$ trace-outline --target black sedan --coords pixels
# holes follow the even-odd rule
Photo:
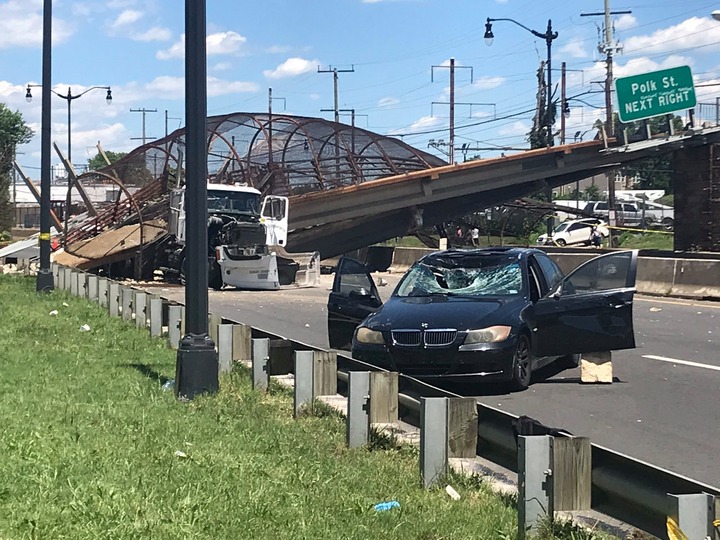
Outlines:
[[[479,380],[511,381],[518,390],[529,386],[533,371],[557,360],[569,367],[578,365],[581,353],[626,349],[635,347],[632,312],[637,263],[637,251],[614,252],[594,258],[565,276],[554,262],[541,250],[522,248],[487,248],[472,250],[449,250],[426,255],[412,266],[398,284],[391,296],[383,306],[371,276],[364,265],[346,257],[339,262],[328,304],[328,329],[330,345],[335,349],[351,347],[353,357],[384,368],[422,379]]]

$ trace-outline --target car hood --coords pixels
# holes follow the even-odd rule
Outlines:
[[[495,325],[516,325],[520,318],[520,312],[527,304],[527,300],[522,297],[482,299],[471,299],[459,297],[437,295],[426,297],[391,297],[383,306],[364,321],[362,325],[377,330],[436,328],[453,328],[459,330],[477,329]]]

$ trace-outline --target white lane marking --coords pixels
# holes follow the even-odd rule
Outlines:
[[[720,371],[720,366],[716,366],[689,361],[671,358],[659,356],[651,355],[642,355],[643,358],[652,359],[665,362],[678,364],[718,371]]]

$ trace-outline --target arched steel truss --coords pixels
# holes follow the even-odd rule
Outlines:
[[[382,136],[367,130],[318,118],[247,113],[234,113],[208,118],[208,173],[210,181],[224,183],[240,182],[259,188],[264,194],[293,195],[336,188],[445,164],[440,158],[414,148],[397,139]],[[127,186],[142,186],[154,179],[166,175],[169,187],[178,183],[177,174],[183,175],[185,140],[185,129],[178,129],[168,136],[140,147],[112,165],[101,170],[106,174],[115,175]]]

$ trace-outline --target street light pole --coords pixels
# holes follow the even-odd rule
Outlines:
[[[67,110],[68,128],[67,141],[68,162],[72,165],[71,148],[71,105],[72,101],[81,97],[92,90],[99,89],[103,89],[107,91],[106,98],[106,102],[109,106],[112,102],[112,94],[111,87],[107,86],[94,86],[89,88],[77,95],[73,95],[70,86],[66,95],[61,94],[51,89],[50,92],[67,101]],[[27,86],[26,98],[27,102],[31,102],[33,97],[31,91],[31,87],[41,87],[45,86],[45,82],[41,85],[29,84]]]
[[[207,78],[206,33],[206,0],[185,0],[185,25],[186,31],[185,64],[186,170],[185,203],[186,215],[185,281],[186,333],[181,340],[177,355],[175,387],[175,396],[181,400],[189,400],[200,394],[218,392],[218,359],[214,343],[208,334],[208,253],[207,220]]]
[[[551,148],[554,144],[552,130],[553,121],[552,114],[552,54],[551,56],[552,43],[558,36],[558,32],[553,32],[551,19],[548,19],[547,29],[545,33],[541,33],[526,26],[511,18],[487,18],[486,29],[484,37],[487,44],[491,46],[494,36],[492,29],[492,23],[496,21],[506,21],[511,22],[533,34],[533,35],[546,41],[547,49],[547,60],[546,67],[547,71],[546,108],[545,126],[546,130],[546,145]],[[552,214],[547,220],[547,233],[549,237],[554,229],[554,220]],[[552,188],[548,187],[546,193],[548,199],[548,203],[552,203]]]
[[[40,266],[36,281],[36,292],[51,292],[54,288],[54,281],[50,266],[51,238],[50,231],[51,147],[51,111],[50,96],[48,92],[42,96],[41,143],[41,162],[40,227],[39,243],[40,257]],[[43,7],[43,35],[42,58],[42,82],[47,88],[51,88],[52,28],[52,0],[44,0]]]

